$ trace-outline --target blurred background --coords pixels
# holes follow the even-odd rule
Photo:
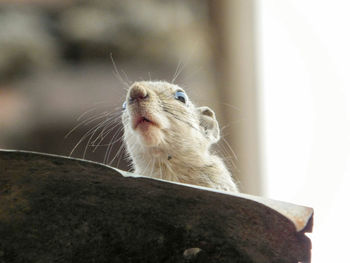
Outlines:
[[[92,1],[66,0],[0,0],[0,148],[38,151],[68,156],[74,148],[71,156],[109,163],[122,169],[128,169],[119,145],[107,146],[120,127],[107,133],[100,147],[87,147],[91,129],[105,120],[108,113],[120,111],[126,92],[127,83],[146,79],[171,81],[177,75],[175,83],[185,88],[194,102],[199,106],[206,105],[215,110],[221,126],[223,139],[218,148],[226,159],[243,192],[309,206],[315,208],[315,221],[314,232],[311,236],[313,243],[313,262],[344,262],[350,231],[346,224],[350,219],[348,203],[350,184],[350,66],[349,3],[339,0],[309,1],[293,0],[276,1],[230,0],[185,0],[171,1],[161,0],[129,1],[109,0]],[[77,124],[82,124],[66,137]]]

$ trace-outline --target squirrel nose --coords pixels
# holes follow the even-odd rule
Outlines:
[[[148,97],[148,94],[146,89],[140,85],[138,84],[134,84],[131,88],[129,93],[129,97],[130,101],[141,100],[142,100]]]

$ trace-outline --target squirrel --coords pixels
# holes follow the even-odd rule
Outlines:
[[[123,104],[122,122],[124,130],[123,139],[130,159],[136,174],[182,183],[202,186],[232,192],[238,192],[238,188],[223,161],[220,157],[211,152],[211,145],[218,142],[220,138],[220,129],[214,111],[207,107],[196,107],[189,99],[184,89],[174,84],[163,81],[140,81],[132,84],[128,89],[126,100]]]

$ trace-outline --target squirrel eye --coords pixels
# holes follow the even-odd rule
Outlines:
[[[124,101],[122,107],[123,110],[125,110],[127,105],[127,103],[128,102]]]
[[[175,99],[180,100],[178,101],[182,101],[181,102],[186,104],[187,100],[188,99],[186,94],[184,92],[180,91],[176,91],[175,95]]]

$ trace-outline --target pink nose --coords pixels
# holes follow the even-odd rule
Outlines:
[[[140,85],[136,83],[131,88],[129,92],[129,99],[132,101],[138,100],[142,100],[148,97],[148,94],[146,89]]]

